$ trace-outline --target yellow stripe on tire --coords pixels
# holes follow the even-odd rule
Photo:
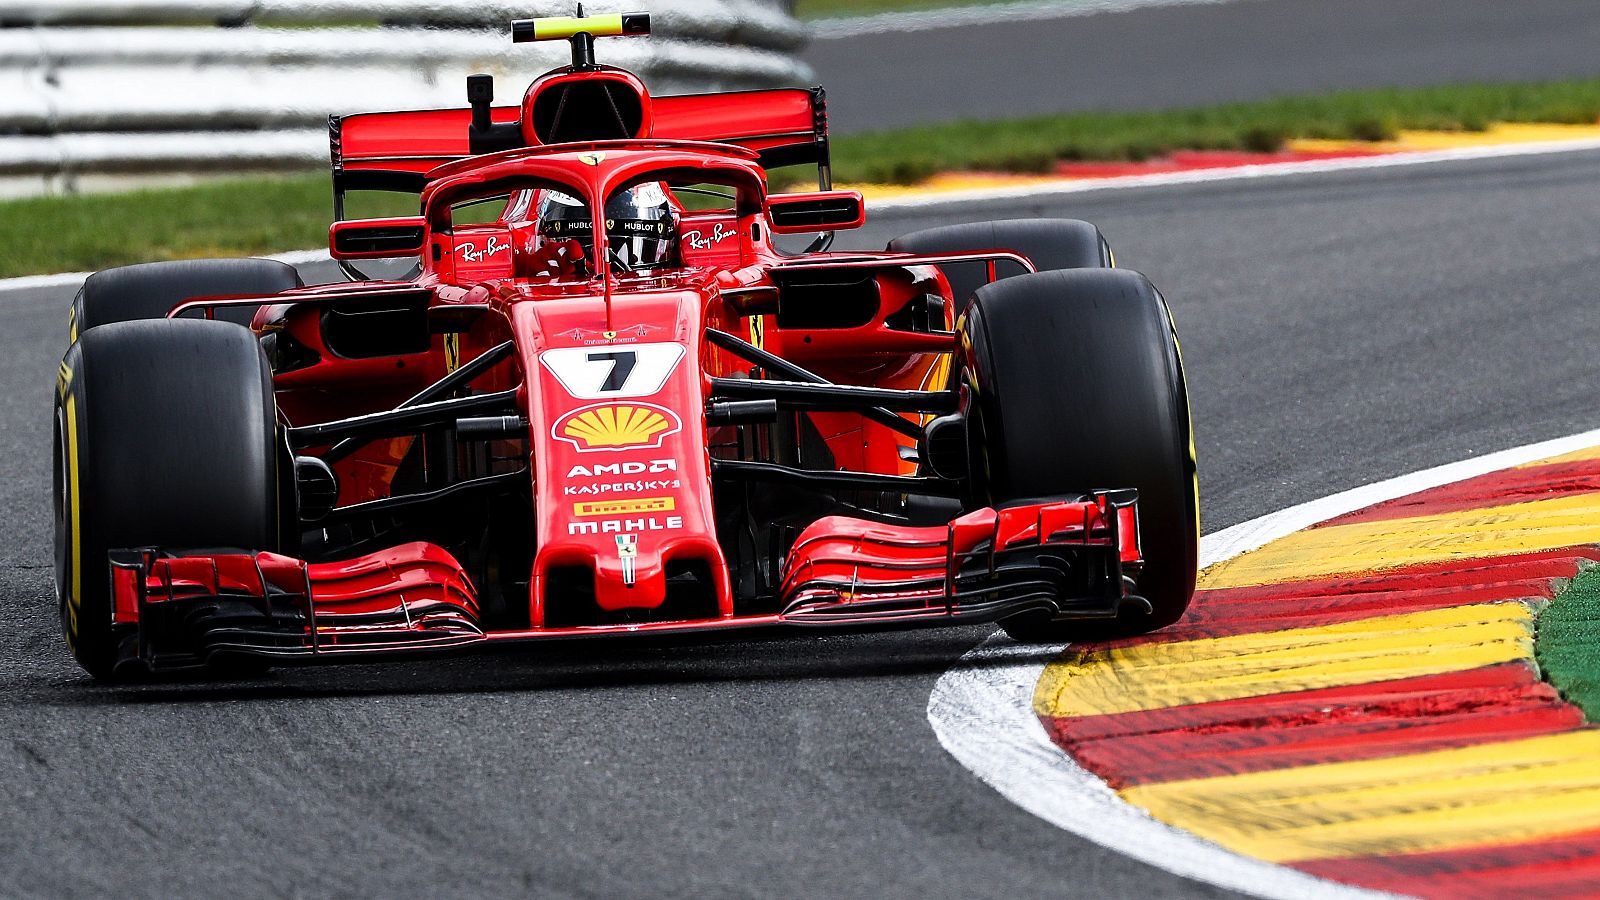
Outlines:
[[[68,580],[66,638],[70,650],[75,653],[82,594],[82,562],[80,516],[81,493],[79,472],[76,406],[76,397],[69,392],[65,400],[65,428],[63,452],[67,469],[67,514],[69,531]]]

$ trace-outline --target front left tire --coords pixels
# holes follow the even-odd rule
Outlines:
[[[972,398],[968,418],[973,460],[968,505],[996,507],[1105,489],[1137,488],[1143,570],[1137,578],[1137,593],[1151,602],[1151,613],[1127,610],[1110,620],[1058,620],[1032,612],[1001,621],[1007,633],[1021,642],[1049,642],[1120,637],[1158,629],[1179,620],[1195,589],[1198,555],[1199,508],[1188,399],[1175,331],[1164,300],[1144,276],[1129,270],[1049,271],[1006,279],[980,288],[957,329],[960,351],[953,376]]]

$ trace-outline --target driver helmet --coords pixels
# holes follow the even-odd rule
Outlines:
[[[605,210],[609,262],[616,271],[647,270],[671,264],[675,261],[678,233],[678,217],[660,183],[647,182],[616,192],[607,202]],[[546,190],[542,192],[538,213],[540,234],[549,240],[578,240],[587,248],[592,246],[592,219],[587,205],[579,198],[555,190]]]

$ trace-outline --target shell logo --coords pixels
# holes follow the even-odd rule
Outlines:
[[[552,437],[572,443],[580,452],[659,448],[664,438],[681,430],[681,419],[670,410],[650,404],[629,404],[618,403],[595,405],[572,411],[557,420],[552,429]]]

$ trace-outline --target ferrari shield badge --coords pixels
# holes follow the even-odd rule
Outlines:
[[[622,568],[622,579],[625,585],[632,587],[636,581],[637,535],[629,534],[616,535],[617,552]]]

